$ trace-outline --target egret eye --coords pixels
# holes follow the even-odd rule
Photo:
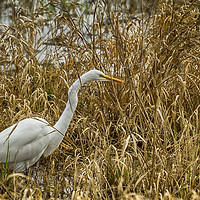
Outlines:
[[[99,77],[104,77],[105,79],[105,75],[103,74],[99,74]]]

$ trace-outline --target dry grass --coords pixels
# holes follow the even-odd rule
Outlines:
[[[67,199],[195,199],[199,199],[200,165],[199,153],[200,135],[200,55],[199,12],[200,4],[199,0],[194,0],[179,4],[173,1],[156,2],[154,13],[148,18],[142,16],[132,20],[131,15],[120,12],[120,8],[124,6],[119,4],[116,10],[111,12],[108,5],[101,5],[97,3],[88,11],[94,19],[92,26],[88,25],[75,16],[76,7],[70,5],[73,12],[69,12],[68,5],[63,5],[61,15],[47,6],[42,7],[38,5],[26,19],[19,10],[15,17],[15,24],[9,26],[2,26],[0,62],[2,67],[0,79],[0,110],[1,116],[0,131],[20,120],[29,117],[36,116],[43,117],[53,125],[61,114],[67,101],[67,92],[70,85],[82,74],[91,69],[96,68],[109,74],[113,71],[115,76],[126,81],[125,85],[109,83],[89,83],[80,90],[78,107],[62,144],[54,154],[47,158],[43,158],[34,166],[30,168],[28,175],[7,172],[5,175],[1,174],[0,189],[0,198],[5,199]],[[57,46],[39,60],[38,56],[56,42]],[[48,37],[40,34],[46,23],[50,24]],[[42,9],[48,16],[52,16],[52,20],[39,15]],[[58,10],[60,5],[57,1],[53,1]],[[83,30],[87,28],[87,35]],[[105,38],[107,29],[109,33]],[[106,13],[106,17],[101,13]]]

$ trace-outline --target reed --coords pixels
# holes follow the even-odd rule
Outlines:
[[[44,118],[53,125],[58,119],[64,109],[67,98],[67,92],[70,85],[82,74],[91,69],[96,68],[122,79],[127,83],[125,85],[110,83],[90,83],[82,87],[79,93],[79,101],[77,109],[63,141],[58,150],[47,158],[43,158],[34,166],[29,169],[28,174],[17,173],[1,168],[0,191],[0,198],[5,199],[112,199],[199,199],[199,170],[200,162],[199,158],[200,96],[200,55],[199,12],[200,4],[198,0],[191,1],[155,1],[151,15],[142,14],[133,19],[131,13],[124,12],[126,7],[123,3],[118,3],[114,8],[109,4],[99,1],[90,6],[82,7],[82,16],[77,10],[82,5],[66,3],[62,5],[55,1],[46,5],[38,1],[37,5],[26,16],[19,12],[15,16],[15,23],[10,26],[2,25],[0,56],[0,63],[2,67],[0,74],[0,131],[22,119],[35,116]],[[49,29],[47,35],[41,34],[47,24]],[[89,16],[93,20],[92,24],[87,23]],[[52,50],[44,54],[47,49]]]

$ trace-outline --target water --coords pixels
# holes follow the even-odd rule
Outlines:
[[[37,0],[33,2],[28,0],[18,1],[4,0],[0,2],[1,12],[0,23],[8,26],[12,25],[15,26],[17,17],[15,16],[21,16],[21,23],[34,19],[40,33],[34,33],[36,37],[33,42],[33,47],[35,51],[35,57],[38,62],[42,64],[49,63],[59,66],[66,62],[67,59],[77,53],[83,51],[83,48],[89,44],[93,44],[93,40],[99,37],[100,31],[98,27],[102,21],[101,34],[102,39],[112,36],[110,19],[109,21],[108,9],[110,9],[110,13],[117,14],[123,8],[124,12],[130,17],[128,12],[131,6],[128,2],[122,7],[119,0],[105,5],[103,1],[99,1],[98,6],[96,1],[87,1],[83,0],[77,1],[73,1],[77,4],[71,4],[67,0],[65,6],[53,0],[51,5],[48,1],[41,1]],[[96,45],[94,49],[96,54],[97,54],[101,60],[101,55],[105,51]],[[23,34],[24,37],[28,43],[28,32]],[[123,24],[124,16],[118,17],[122,22],[119,23]],[[14,63],[11,67],[15,68]],[[9,34],[13,34],[12,32],[8,32]]]

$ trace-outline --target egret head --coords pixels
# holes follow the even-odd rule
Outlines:
[[[119,79],[114,78],[104,74],[104,73],[98,70],[91,70],[89,71],[88,72],[84,74],[74,82],[70,88],[69,87],[68,94],[69,96],[74,93],[78,94],[77,93],[77,92],[80,87],[81,86],[87,82],[92,81],[113,81],[123,83],[125,82]]]
[[[98,70],[92,70],[88,72],[84,75],[88,80],[89,81],[113,81],[123,83],[125,82],[119,79],[115,78],[114,78],[104,74],[104,73]]]

